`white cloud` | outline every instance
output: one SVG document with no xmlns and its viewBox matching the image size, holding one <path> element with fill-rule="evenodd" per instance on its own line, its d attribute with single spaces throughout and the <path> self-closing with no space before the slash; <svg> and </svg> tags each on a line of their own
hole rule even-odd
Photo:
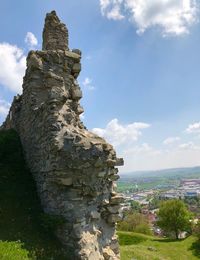
<svg viewBox="0 0 200 260">
<path fill-rule="evenodd" d="M 107 125 L 104 129 L 100 128 L 96 128 L 92 129 L 93 132 L 103 137 L 107 140 L 113 145 L 115 146 L 124 145 L 130 145 L 134 142 L 138 140 L 138 139 L 142 134 L 141 130 L 145 129 L 150 127 L 150 125 L 146 123 L 136 122 L 131 124 L 123 125 L 119 123 L 118 119 L 112 119 Z"/>
<path fill-rule="evenodd" d="M 102 13 L 104 16 L 107 7 L 110 5 L 110 0 L 100 0 L 100 4 Z"/>
<path fill-rule="evenodd" d="M 7 115 L 11 104 L 4 100 L 1 100 L 0 98 L 0 116 L 5 117 Z"/>
<path fill-rule="evenodd" d="M 86 86 L 90 84 L 91 84 L 92 80 L 90 78 L 86 77 L 83 82 L 83 85 Z"/>
<path fill-rule="evenodd" d="M 200 131 L 200 122 L 195 122 L 197 123 L 191 124 L 189 125 L 186 130 L 187 133 L 198 133 L 199 135 Z"/>
<path fill-rule="evenodd" d="M 109 19 L 118 20 L 122 20 L 124 17 L 125 16 L 121 14 L 121 5 L 123 2 L 123 0 L 100 0 L 101 11 L 102 15 L 107 17 Z"/>
<path fill-rule="evenodd" d="M 109 19 L 118 20 L 122 20 L 124 17 L 124 15 L 122 15 L 120 10 L 123 2 L 123 0 L 100 0 L 101 11 L 102 15 L 107 17 Z"/>
<path fill-rule="evenodd" d="M 189 143 L 184 143 L 179 145 L 179 149 L 188 150 L 200 150 L 200 146 L 196 145 L 192 142 L 187 142 Z"/>
<path fill-rule="evenodd" d="M 121 169 L 121 171 L 126 172 L 130 172 L 136 170 L 152 170 L 170 168 L 186 167 L 190 167 L 199 165 L 200 151 L 200 146 L 196 145 L 191 142 L 187 142 L 189 143 L 182 144 L 172 149 L 166 150 L 159 150 L 154 148 L 147 144 L 144 144 L 140 146 L 136 146 L 131 148 L 132 149 L 123 150 L 120 155 L 124 158 L 125 164 Z"/>
<path fill-rule="evenodd" d="M 117 20 L 121 20 L 125 17 L 120 13 L 120 6 L 114 6 L 107 14 L 107 18 L 110 19 Z"/>
<path fill-rule="evenodd" d="M 184 135 L 180 137 L 176 136 L 169 137 L 162 142 L 167 146 L 161 146 L 156 147 L 151 145 L 150 143 L 144 142 L 144 138 L 142 138 L 143 130 L 150 128 L 150 125 L 146 123 L 134 123 L 125 125 L 120 123 L 117 119 L 113 119 L 107 124 L 105 128 L 94 128 L 92 131 L 98 135 L 102 136 L 110 143 L 114 146 L 117 151 L 118 157 L 123 157 L 125 162 L 124 166 L 119 170 L 122 172 L 128 172 L 140 170 L 152 170 L 168 168 L 186 167 L 190 167 L 200 165 L 199 161 L 200 155 L 200 142 L 198 138 L 196 142 L 188 141 L 181 143 L 179 141 L 184 139 Z M 156 131 L 152 127 L 149 131 Z"/>
<path fill-rule="evenodd" d="M 132 147 L 128 149 L 124 149 L 123 154 L 125 155 L 129 155 L 131 154 L 133 156 L 137 155 L 144 156 L 146 154 L 150 155 L 151 156 L 157 155 L 160 154 L 161 151 L 159 150 L 157 150 L 152 147 L 147 143 L 144 143 L 141 145 L 132 146 Z"/>
<path fill-rule="evenodd" d="M 125 16 L 132 22 L 136 25 L 137 29 L 137 33 L 141 34 L 145 32 L 149 28 L 157 26 L 161 28 L 163 36 L 170 35 L 180 35 L 185 34 L 189 32 L 189 27 L 193 24 L 198 21 L 198 6 L 196 0 L 132 0 L 100 0 L 100 4 L 102 15 L 106 16 L 109 19 L 119 20 L 124 18 Z"/>
<path fill-rule="evenodd" d="M 169 145 L 179 141 L 180 139 L 180 137 L 170 137 L 166 138 L 163 142 L 164 145 Z"/>
<path fill-rule="evenodd" d="M 86 77 L 82 83 L 85 88 L 85 89 L 90 90 L 94 90 L 95 88 L 92 84 L 92 79 L 91 79 L 88 77 Z"/>
<path fill-rule="evenodd" d="M 85 119 L 85 117 L 84 113 L 80 115 L 80 119 L 83 120 Z"/>
<path fill-rule="evenodd" d="M 23 50 L 14 45 L 11 45 L 7 43 L 0 43 L 0 84 L 14 92 L 19 93 L 21 93 L 22 89 L 23 76 L 24 76 L 26 65 L 26 58 L 23 52 Z"/>
<path fill-rule="evenodd" d="M 36 45 L 37 47 L 38 41 L 35 35 L 31 32 L 27 32 L 25 39 L 25 43 L 27 43 L 29 47 L 30 48 L 34 48 Z"/>
</svg>

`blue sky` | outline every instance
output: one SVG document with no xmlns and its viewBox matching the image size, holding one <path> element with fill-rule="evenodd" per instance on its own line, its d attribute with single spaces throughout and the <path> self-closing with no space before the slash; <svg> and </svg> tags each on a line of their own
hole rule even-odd
<svg viewBox="0 0 200 260">
<path fill-rule="evenodd" d="M 125 158 L 125 166 L 121 168 L 121 172 L 200 165 L 200 43 L 199 2 L 191 0 L 80 0 L 71 1 L 39 0 L 1 1 L 0 18 L 1 31 L 0 36 L 0 124 L 4 120 L 14 95 L 21 92 L 21 84 L 25 68 L 25 57 L 30 49 L 41 49 L 44 20 L 46 13 L 55 9 L 60 18 L 67 26 L 69 30 L 69 47 L 82 49 L 82 71 L 79 78 L 79 82 L 83 92 L 83 98 L 81 102 L 85 110 L 83 121 L 89 129 L 101 135 L 114 145 L 119 155 Z"/>
</svg>

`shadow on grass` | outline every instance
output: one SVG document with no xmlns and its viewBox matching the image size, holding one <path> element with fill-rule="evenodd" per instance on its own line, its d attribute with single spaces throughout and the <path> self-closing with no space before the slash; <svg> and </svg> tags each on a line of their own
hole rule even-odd
<svg viewBox="0 0 200 260">
<path fill-rule="evenodd" d="M 200 240 L 196 240 L 198 241 L 193 242 L 190 248 L 188 249 L 192 251 L 193 255 L 199 258 L 200 258 Z"/>
<path fill-rule="evenodd" d="M 121 246 L 128 245 L 134 245 L 139 244 L 147 240 L 148 240 L 148 239 L 142 236 L 133 234 L 125 233 L 123 233 L 119 232 L 119 242 Z"/>
<path fill-rule="evenodd" d="M 5 241 L 20 241 L 23 243 L 23 247 L 30 252 L 31 259 L 45 260 L 52 259 L 57 259 L 61 260 L 67 258 L 61 245 L 52 233 L 46 231 L 41 225 L 41 220 L 40 218 L 42 211 L 36 190 L 36 186 L 31 174 L 30 173 L 25 164 L 22 152 L 20 141 L 15 131 L 11 130 L 6 131 L 0 131 L 0 240 Z"/>
<path fill-rule="evenodd" d="M 162 242 L 160 243 L 174 242 L 181 242 L 185 240 L 186 239 L 179 239 L 169 238 L 165 238 L 163 239 L 154 239 L 151 241 Z"/>
</svg>

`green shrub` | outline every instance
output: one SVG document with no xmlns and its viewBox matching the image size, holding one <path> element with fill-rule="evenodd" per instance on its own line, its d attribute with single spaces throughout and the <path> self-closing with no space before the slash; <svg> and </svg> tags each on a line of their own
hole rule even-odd
<svg viewBox="0 0 200 260">
<path fill-rule="evenodd" d="M 134 232 L 139 233 L 145 234 L 148 235 L 152 235 L 152 231 L 151 231 L 148 223 L 142 223 L 138 225 L 137 225 Z"/>
<path fill-rule="evenodd" d="M 3 260 L 26 260 L 31 259 L 28 256 L 29 252 L 23 248 L 24 245 L 20 242 L 18 241 L 14 242 L 0 241 L 0 259 Z"/>
<path fill-rule="evenodd" d="M 118 230 L 123 231 L 128 231 L 140 233 L 147 234 L 151 234 L 151 232 L 149 224 L 147 218 L 143 214 L 139 213 L 128 212 L 122 221 L 119 222 L 117 228 L 118 226 Z"/>
<path fill-rule="evenodd" d="M 193 230 L 193 234 L 199 238 L 200 241 L 200 221 L 198 221 L 198 223 L 194 225 Z"/>
</svg>

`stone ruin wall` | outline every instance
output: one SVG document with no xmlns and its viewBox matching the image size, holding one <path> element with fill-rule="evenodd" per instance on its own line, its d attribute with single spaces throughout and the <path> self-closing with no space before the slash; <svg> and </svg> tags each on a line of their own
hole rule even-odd
<svg viewBox="0 0 200 260">
<path fill-rule="evenodd" d="M 46 15 L 43 36 L 43 51 L 30 51 L 27 58 L 27 68 L 23 84 L 23 95 L 15 97 L 8 116 L 2 128 L 6 129 L 14 128 L 20 136 L 28 165 L 36 181 L 38 191 L 44 211 L 49 214 L 62 216 L 65 220 L 65 224 L 57 230 L 56 234 L 69 252 L 67 259 L 87 259 L 92 260 L 111 259 L 119 259 L 119 247 L 115 229 L 122 197 L 116 193 L 116 181 L 119 177 L 118 170 L 115 166 L 123 165 L 123 160 L 117 158 L 112 146 L 105 142 L 105 140 L 90 132 L 85 128 L 79 117 L 83 110 L 79 103 L 82 93 L 77 81 L 78 76 L 81 70 L 81 52 L 77 49 L 70 51 L 68 47 L 68 32 L 66 26 L 62 24 L 54 11 Z"/>
</svg>

